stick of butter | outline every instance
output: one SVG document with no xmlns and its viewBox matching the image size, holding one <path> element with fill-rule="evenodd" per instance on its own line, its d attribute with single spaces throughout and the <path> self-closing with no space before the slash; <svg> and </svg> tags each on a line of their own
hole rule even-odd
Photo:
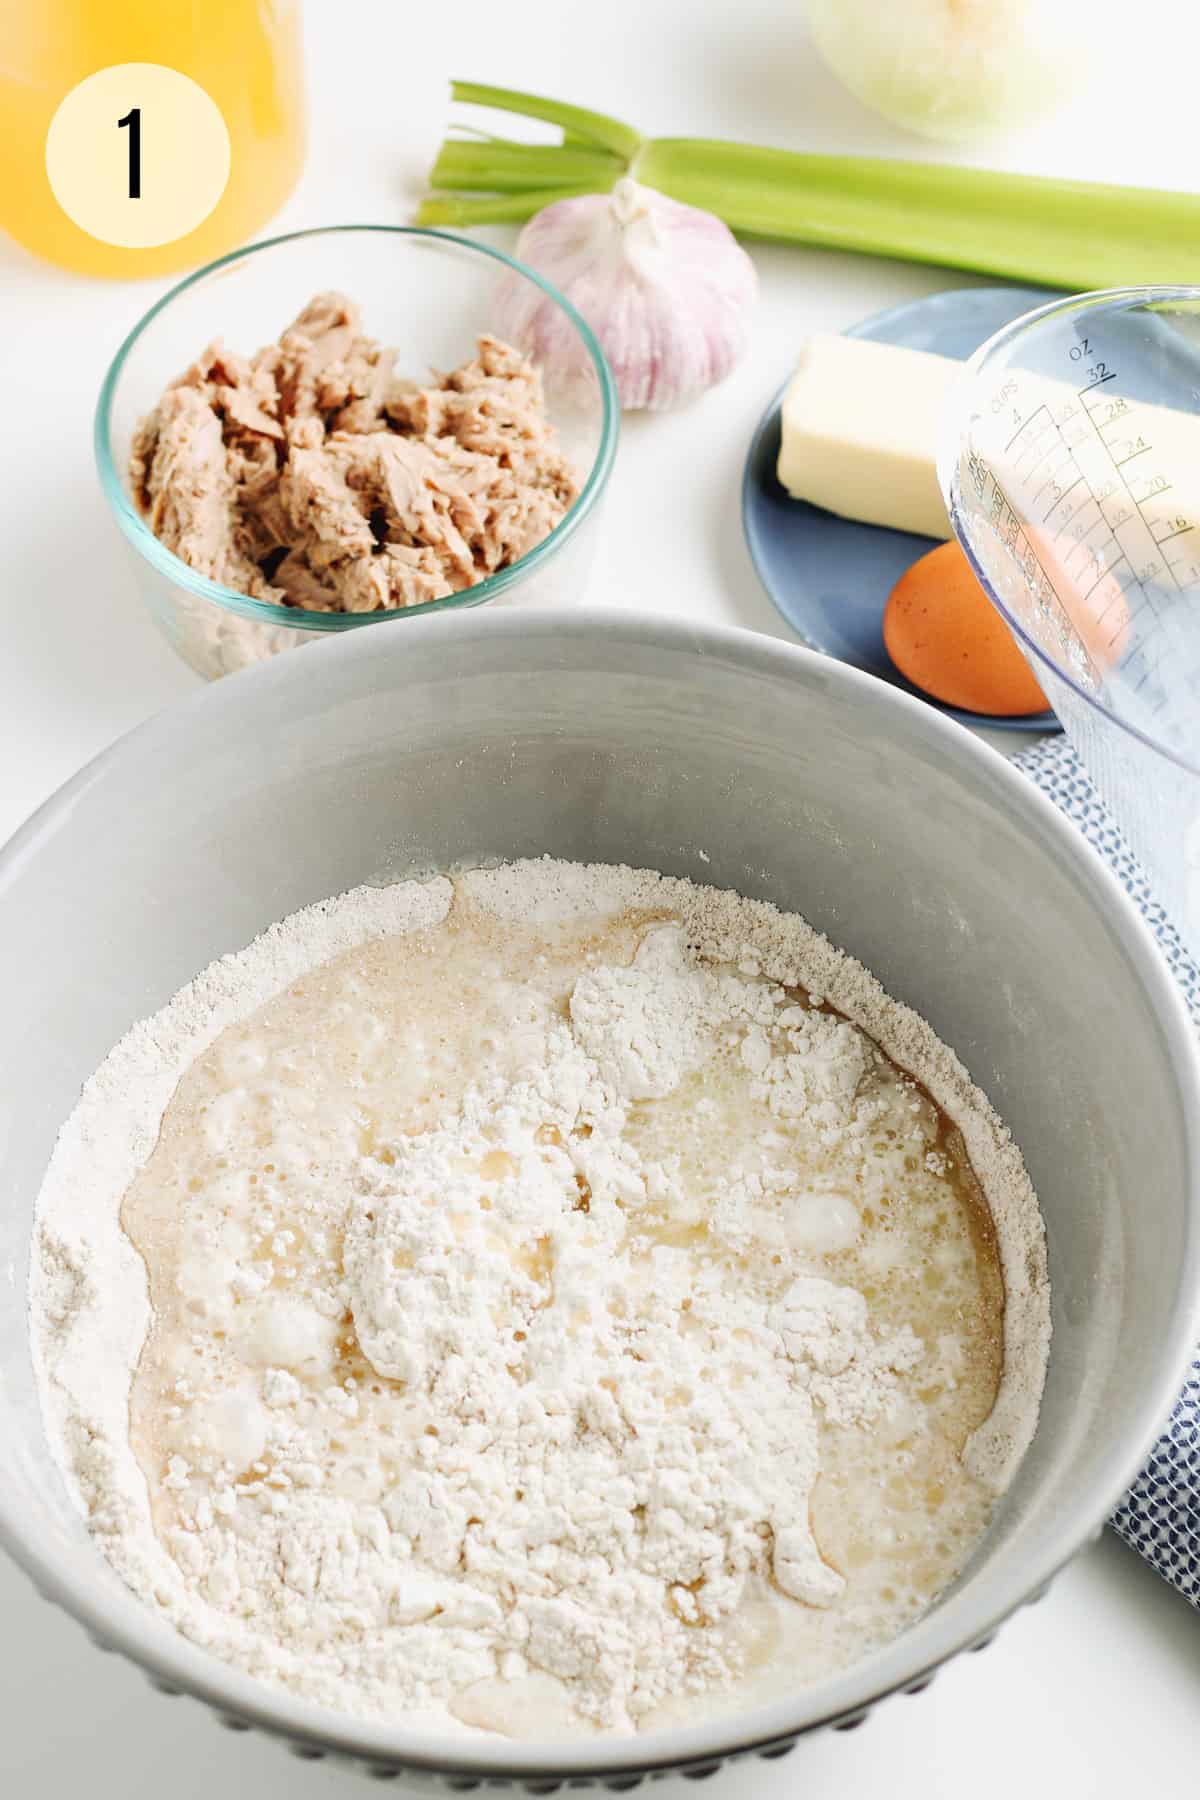
<svg viewBox="0 0 1200 1800">
<path fill-rule="evenodd" d="M 782 442 L 777 466 L 780 483 L 793 496 L 848 518 L 943 539 L 952 534 L 936 475 L 936 454 L 948 393 L 963 371 L 963 363 L 930 353 L 834 334 L 815 334 L 807 339 L 782 405 Z"/>
</svg>

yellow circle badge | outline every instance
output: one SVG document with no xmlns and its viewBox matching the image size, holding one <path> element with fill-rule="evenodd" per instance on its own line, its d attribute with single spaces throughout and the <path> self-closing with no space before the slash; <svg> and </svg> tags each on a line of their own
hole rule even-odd
<svg viewBox="0 0 1200 1800">
<path fill-rule="evenodd" d="M 60 103 L 48 130 L 45 154 L 48 177 L 57 202 L 76 225 L 96 239 L 123 248 L 148 248 L 169 243 L 196 229 L 215 208 L 227 184 L 231 162 L 230 136 L 218 106 L 200 85 L 174 69 L 151 63 L 128 63 L 101 69 L 80 82 Z"/>
</svg>

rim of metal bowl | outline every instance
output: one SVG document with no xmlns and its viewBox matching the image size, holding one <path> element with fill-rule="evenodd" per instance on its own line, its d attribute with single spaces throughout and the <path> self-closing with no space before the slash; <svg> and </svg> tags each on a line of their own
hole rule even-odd
<svg viewBox="0 0 1200 1800">
<path fill-rule="evenodd" d="M 974 549 L 966 511 L 960 503 L 959 465 L 971 420 L 975 414 L 981 381 L 993 359 L 1029 330 L 1055 314 L 1078 313 L 1095 307 L 1189 300 L 1200 303 L 1200 286 L 1165 285 L 1094 290 L 1053 300 L 1026 313 L 994 333 L 965 361 L 963 373 L 952 392 L 936 461 L 939 484 L 954 532 L 980 584 L 1022 645 L 1054 676 L 1116 728 L 1188 774 L 1200 774 L 1200 762 L 1188 759 L 1111 709 L 1085 687 L 1030 634 L 1027 628 L 998 595 Z"/>
<path fill-rule="evenodd" d="M 241 247 L 209 262 L 172 286 L 140 319 L 124 339 L 105 375 L 95 413 L 93 443 L 102 488 L 123 535 L 141 556 L 175 585 L 238 616 L 289 629 L 337 633 L 393 619 L 420 617 L 483 605 L 533 574 L 567 544 L 593 510 L 606 485 L 615 458 L 620 426 L 620 407 L 612 372 L 595 334 L 565 295 L 536 271 L 501 250 L 458 233 L 433 228 L 375 223 L 352 223 L 293 231 Z M 569 319 L 584 345 L 598 379 L 602 410 L 600 441 L 578 499 L 551 533 L 518 561 L 459 593 L 413 606 L 365 613 L 326 613 L 256 600 L 200 575 L 164 546 L 139 516 L 127 493 L 112 449 L 112 405 L 125 364 L 146 330 L 180 295 L 215 272 L 292 242 L 368 232 L 448 245 L 488 259 L 537 286 Z"/>
</svg>

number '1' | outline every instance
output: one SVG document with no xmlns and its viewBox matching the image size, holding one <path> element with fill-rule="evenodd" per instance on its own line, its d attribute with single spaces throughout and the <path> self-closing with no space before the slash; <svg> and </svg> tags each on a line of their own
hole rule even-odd
<svg viewBox="0 0 1200 1800">
<path fill-rule="evenodd" d="M 117 121 L 118 129 L 129 128 L 128 189 L 128 197 L 132 199 L 141 198 L 141 113 L 139 107 L 134 107 L 122 118 Z"/>
</svg>

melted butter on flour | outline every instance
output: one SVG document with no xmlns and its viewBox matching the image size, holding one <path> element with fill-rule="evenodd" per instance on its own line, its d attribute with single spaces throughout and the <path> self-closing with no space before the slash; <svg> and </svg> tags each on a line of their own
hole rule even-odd
<svg viewBox="0 0 1200 1800">
<path fill-rule="evenodd" d="M 460 899 L 443 925 L 366 944 L 313 971 L 214 1043 L 179 1084 L 153 1155 L 124 1199 L 123 1224 L 147 1264 L 154 1317 L 131 1392 L 131 1433 L 162 1542 L 202 1600 L 288 1647 L 301 1688 L 305 1658 L 339 1659 L 381 1706 L 444 1704 L 464 1723 L 520 1735 L 645 1726 L 737 1704 L 828 1674 L 897 1632 L 956 1575 L 986 1526 L 993 1498 L 962 1468 L 961 1447 L 991 1409 L 1000 1379 L 1004 1296 L 992 1223 L 957 1133 L 924 1092 L 837 1014 L 763 978 L 756 963 L 700 965 L 669 918 L 646 910 L 553 924 L 499 922 Z"/>
</svg>

